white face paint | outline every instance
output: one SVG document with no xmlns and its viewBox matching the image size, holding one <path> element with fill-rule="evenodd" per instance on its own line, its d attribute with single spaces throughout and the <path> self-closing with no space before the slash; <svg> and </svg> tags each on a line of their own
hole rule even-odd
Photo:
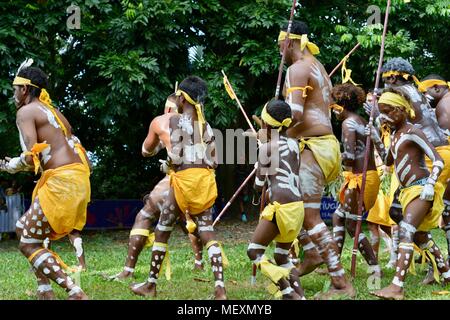
<svg viewBox="0 0 450 320">
<path fill-rule="evenodd" d="M 388 116 L 382 113 L 379 116 L 380 121 L 384 121 L 388 123 L 393 124 L 394 122 L 395 121 Z"/>
</svg>

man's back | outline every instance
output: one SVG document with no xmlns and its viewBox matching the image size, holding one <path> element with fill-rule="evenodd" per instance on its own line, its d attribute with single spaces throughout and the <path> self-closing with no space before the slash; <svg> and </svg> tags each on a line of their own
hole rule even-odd
<svg viewBox="0 0 450 320">
<path fill-rule="evenodd" d="M 21 129 L 24 125 L 27 129 L 34 125 L 35 130 L 33 138 L 33 131 L 26 129 L 28 134 L 24 138 L 21 131 L 20 136 L 22 146 L 27 146 L 29 151 L 32 147 L 32 141 L 25 140 L 36 138 L 36 143 L 46 143 L 50 146 L 41 152 L 42 158 L 41 162 L 43 166 L 44 170 L 52 169 L 73 163 L 83 163 L 73 147 L 75 142 L 72 138 L 71 126 L 67 120 L 58 110 L 54 109 L 60 120 L 67 130 L 67 134 L 70 139 L 66 138 L 62 129 L 58 121 L 49 108 L 42 104 L 37 102 L 33 102 L 19 109 L 17 113 L 17 124 Z"/>
<path fill-rule="evenodd" d="M 302 114 L 293 110 L 293 124 L 288 131 L 289 136 L 300 138 L 301 137 L 321 136 L 323 135 L 332 134 L 332 130 L 329 107 L 331 103 L 331 94 L 332 84 L 322 64 L 315 58 L 311 56 L 303 59 L 295 63 L 288 68 L 286 79 L 286 89 L 301 86 L 309 85 L 313 89 L 297 90 L 288 94 L 286 93 L 287 101 L 291 103 L 299 103 L 299 96 L 308 95 L 304 99 Z"/>
</svg>

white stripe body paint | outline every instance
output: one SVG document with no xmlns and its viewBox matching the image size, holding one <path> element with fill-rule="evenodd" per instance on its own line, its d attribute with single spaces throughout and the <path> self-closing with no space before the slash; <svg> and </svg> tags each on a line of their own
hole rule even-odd
<svg viewBox="0 0 450 320">
<path fill-rule="evenodd" d="M 156 246 L 154 245 L 152 249 L 152 251 L 155 251 L 166 252 L 166 247 L 160 246 Z"/>
<path fill-rule="evenodd" d="M 52 256 L 52 254 L 48 252 L 45 253 L 40 256 L 39 257 L 34 263 L 33 265 L 35 269 L 38 269 L 39 267 L 43 262 L 44 261 L 48 258 Z"/>
<path fill-rule="evenodd" d="M 255 243 L 250 243 L 248 247 L 249 251 L 250 249 L 261 250 L 266 250 L 267 248 L 268 247 Z"/>
<path fill-rule="evenodd" d="M 304 208 L 316 209 L 320 209 L 321 205 L 321 203 L 304 203 Z"/>
<path fill-rule="evenodd" d="M 316 225 L 311 229 L 307 231 L 308 235 L 311 236 L 321 232 L 325 229 L 327 229 L 326 224 L 322 222 Z"/>
<path fill-rule="evenodd" d="M 124 271 L 130 272 L 134 272 L 135 270 L 136 269 L 125 266 L 124 269 Z"/>
<path fill-rule="evenodd" d="M 274 253 L 283 255 L 287 255 L 289 254 L 289 250 L 284 249 L 277 247 L 276 249 L 275 247 Z"/>
</svg>

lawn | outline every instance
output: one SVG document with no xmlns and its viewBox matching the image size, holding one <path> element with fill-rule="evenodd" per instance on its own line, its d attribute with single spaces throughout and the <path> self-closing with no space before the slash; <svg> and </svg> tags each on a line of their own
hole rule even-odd
<svg viewBox="0 0 450 320">
<path fill-rule="evenodd" d="M 122 300 L 143 299 L 131 293 L 128 286 L 133 281 L 119 282 L 106 281 L 102 275 L 106 274 L 111 275 L 117 273 L 122 269 L 127 249 L 128 231 L 109 231 L 85 232 L 83 238 L 88 271 L 81 273 L 81 286 L 91 299 L 107 300 L 112 299 Z M 269 281 L 258 272 L 256 285 L 250 286 L 251 264 L 246 255 L 246 248 L 257 222 L 243 223 L 239 221 L 226 221 L 218 224 L 216 229 L 218 237 L 223 243 L 230 265 L 225 271 L 225 282 L 229 299 L 242 300 L 265 300 L 274 299 L 266 290 Z M 161 274 L 158 286 L 158 299 L 205 300 L 213 298 L 213 282 L 211 270 L 205 253 L 203 259 L 207 268 L 202 272 L 193 272 L 194 258 L 187 237 L 176 227 L 169 242 L 170 256 L 172 268 L 172 278 L 169 282 Z M 35 299 L 36 282 L 34 276 L 30 271 L 30 265 L 17 249 L 18 240 L 2 240 L 0 244 L 0 299 L 23 300 Z M 449 299 L 450 295 L 433 295 L 433 291 L 445 290 L 441 285 L 421 286 L 425 271 L 420 272 L 418 267 L 417 276 L 409 275 L 406 281 L 406 298 L 416 300 Z M 325 289 L 329 284 L 328 277 L 314 272 L 300 279 L 308 300 L 312 299 L 315 293 Z M 370 295 L 367 283 L 366 264 L 358 254 L 357 265 L 357 276 L 353 283 L 357 291 L 357 300 L 377 299 Z M 74 265 L 77 260 L 68 240 L 64 239 L 53 244 L 53 248 L 68 265 Z M 136 282 L 143 282 L 148 277 L 150 250 L 144 249 L 139 259 L 136 270 Z M 352 243 L 347 235 L 342 262 L 350 275 L 351 251 Z M 441 249 L 446 252 L 446 243 L 443 230 L 434 230 L 433 234 Z M 395 271 L 383 269 L 384 275 L 381 282 L 381 287 L 389 284 Z M 53 284 L 58 299 L 66 299 L 66 293 Z M 382 267 L 387 263 L 389 257 L 387 252 L 382 252 L 383 244 L 380 263 Z M 273 255 L 273 247 L 270 247 L 269 256 Z"/>
</svg>

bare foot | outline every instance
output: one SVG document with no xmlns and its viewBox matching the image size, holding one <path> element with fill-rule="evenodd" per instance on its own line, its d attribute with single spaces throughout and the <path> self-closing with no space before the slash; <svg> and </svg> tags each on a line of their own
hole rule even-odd
<svg viewBox="0 0 450 320">
<path fill-rule="evenodd" d="M 195 263 L 194 266 L 193 271 L 204 271 L 204 267 L 203 264 L 204 263 L 200 264 Z"/>
<path fill-rule="evenodd" d="M 325 268 L 318 268 L 314 271 L 318 274 L 321 275 L 326 275 L 328 274 L 328 270 Z"/>
<path fill-rule="evenodd" d="M 40 300 L 56 300 L 55 294 L 54 293 L 52 289 L 51 291 L 39 292 L 38 290 L 37 295 L 37 299 Z"/>
<path fill-rule="evenodd" d="M 349 299 L 354 298 L 356 294 L 356 292 L 352 284 L 347 280 L 346 279 L 346 284 L 344 287 L 340 288 L 339 289 L 333 286 L 331 286 L 329 290 L 327 292 L 318 294 L 315 296 L 315 300 L 330 300 L 342 298 L 346 297 Z"/>
<path fill-rule="evenodd" d="M 318 253 L 317 250 L 312 249 L 307 251 L 306 252 L 303 261 L 298 264 L 297 268 L 300 277 L 310 273 L 316 269 L 318 267 L 324 263 L 323 259 L 321 257 Z"/>
<path fill-rule="evenodd" d="M 422 282 L 422 284 L 428 285 L 435 284 L 437 283 L 434 277 L 433 270 L 434 269 L 428 269 L 426 276 Z M 450 282 L 450 279 L 448 279 L 449 280 Z"/>
<path fill-rule="evenodd" d="M 88 296 L 82 291 L 79 292 L 69 296 L 68 299 L 69 300 L 89 300 Z"/>
<path fill-rule="evenodd" d="M 130 287 L 133 293 L 134 293 L 141 296 L 148 297 L 156 297 L 156 284 L 152 283 L 144 282 L 145 283 L 132 284 Z"/>
<path fill-rule="evenodd" d="M 227 300 L 226 292 L 225 288 L 221 287 L 216 287 L 215 290 L 215 300 Z"/>
<path fill-rule="evenodd" d="M 403 288 L 400 287 L 393 284 L 390 284 L 389 286 L 371 293 L 371 294 L 376 296 L 382 299 L 395 300 L 403 300 L 404 298 L 404 292 Z"/>
<path fill-rule="evenodd" d="M 133 272 L 125 271 L 125 270 L 115 275 L 108 277 L 109 280 L 121 280 L 129 278 L 134 278 L 134 274 Z"/>
</svg>

